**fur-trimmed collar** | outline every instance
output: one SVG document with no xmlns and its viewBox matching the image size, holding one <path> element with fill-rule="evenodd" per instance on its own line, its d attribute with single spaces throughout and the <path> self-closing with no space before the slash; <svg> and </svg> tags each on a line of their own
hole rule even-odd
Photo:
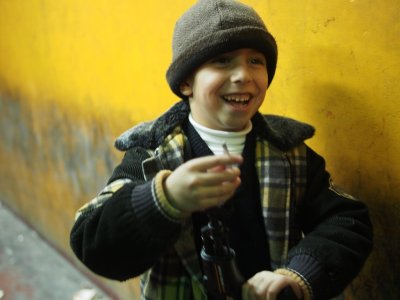
<svg viewBox="0 0 400 300">
<path fill-rule="evenodd" d="M 164 114 L 154 121 L 145 122 L 131 128 L 122 134 L 115 142 L 115 147 L 121 151 L 125 151 L 135 146 L 154 149 L 160 145 L 164 139 L 177 125 L 181 124 L 184 119 L 188 117 L 190 111 L 190 107 L 186 101 L 180 101 L 173 106 Z M 273 115 L 264 115 L 257 113 L 252 119 L 254 129 L 258 135 L 270 142 L 282 151 L 286 151 L 300 144 L 305 140 L 314 136 L 315 129 L 310 125 L 289 118 Z"/>
</svg>

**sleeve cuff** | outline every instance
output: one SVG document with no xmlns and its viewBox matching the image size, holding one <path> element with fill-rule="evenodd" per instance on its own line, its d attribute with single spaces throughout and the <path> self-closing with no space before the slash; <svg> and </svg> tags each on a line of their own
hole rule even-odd
<svg viewBox="0 0 400 300">
<path fill-rule="evenodd" d="M 287 269 L 299 275 L 308 285 L 313 298 L 318 299 L 322 299 L 329 298 L 330 284 L 331 280 L 328 274 L 324 268 L 318 260 L 311 256 L 306 254 L 299 254 L 291 258 L 286 268 Z"/>
<path fill-rule="evenodd" d="M 274 271 L 275 273 L 290 277 L 296 281 L 302 290 L 303 294 L 303 300 L 312 300 L 313 298 L 312 294 L 312 290 L 307 281 L 299 274 L 293 271 L 288 269 L 281 268 Z"/>
<path fill-rule="evenodd" d="M 165 193 L 164 188 L 164 182 L 167 177 L 172 173 L 170 170 L 163 170 L 159 172 L 158 172 L 155 178 L 154 179 L 154 184 L 157 201 L 159 202 L 160 207 L 163 211 L 165 213 L 170 217 L 177 220 L 181 220 L 186 217 L 187 217 L 187 213 L 178 209 L 171 204 Z"/>
</svg>

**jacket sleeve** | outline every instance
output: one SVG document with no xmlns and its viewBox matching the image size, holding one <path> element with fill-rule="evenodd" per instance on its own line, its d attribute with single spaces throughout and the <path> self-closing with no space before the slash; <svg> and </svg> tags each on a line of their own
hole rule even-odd
<svg viewBox="0 0 400 300">
<path fill-rule="evenodd" d="M 177 240 L 184 220 L 174 219 L 165 214 L 159 206 L 155 190 L 155 179 L 146 182 L 142 173 L 141 164 L 149 155 L 145 149 L 135 148 L 127 151 L 121 163 L 114 171 L 105 189 L 94 199 L 79 210 L 70 235 L 70 244 L 77 257 L 90 269 L 94 272 L 105 277 L 122 281 L 139 275 L 151 267 L 160 255 Z"/>
<path fill-rule="evenodd" d="M 332 184 L 329 173 L 325 169 L 325 160 L 308 147 L 307 152 L 307 187 L 305 197 L 298 208 L 297 217 L 305 237 L 294 247 L 289 252 L 289 258 L 287 268 L 301 276 L 308 284 L 314 299 L 329 299 L 342 292 L 345 288 L 356 276 L 360 271 L 372 248 L 372 227 L 366 205 L 350 196 L 337 190 Z"/>
</svg>

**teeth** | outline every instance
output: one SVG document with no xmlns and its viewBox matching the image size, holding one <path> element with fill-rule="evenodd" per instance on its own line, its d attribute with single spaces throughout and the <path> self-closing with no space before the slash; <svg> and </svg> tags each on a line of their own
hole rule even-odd
<svg viewBox="0 0 400 300">
<path fill-rule="evenodd" d="M 230 101 L 240 103 L 248 102 L 250 100 L 250 96 L 248 95 L 244 96 L 246 95 L 228 95 L 223 97 L 226 101 Z"/>
</svg>

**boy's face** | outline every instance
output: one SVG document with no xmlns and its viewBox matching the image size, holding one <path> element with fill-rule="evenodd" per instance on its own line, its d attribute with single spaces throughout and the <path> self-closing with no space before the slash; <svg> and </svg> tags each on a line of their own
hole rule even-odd
<svg viewBox="0 0 400 300">
<path fill-rule="evenodd" d="M 232 52 L 225 53 L 214 58 L 201 65 L 187 81 L 181 85 L 181 92 L 188 97 L 191 110 L 194 119 L 202 125 L 212 129 L 227 131 L 239 131 L 245 128 L 249 121 L 258 110 L 263 102 L 268 85 L 268 78 L 266 60 L 263 54 L 253 49 L 240 49 Z"/>
</svg>

